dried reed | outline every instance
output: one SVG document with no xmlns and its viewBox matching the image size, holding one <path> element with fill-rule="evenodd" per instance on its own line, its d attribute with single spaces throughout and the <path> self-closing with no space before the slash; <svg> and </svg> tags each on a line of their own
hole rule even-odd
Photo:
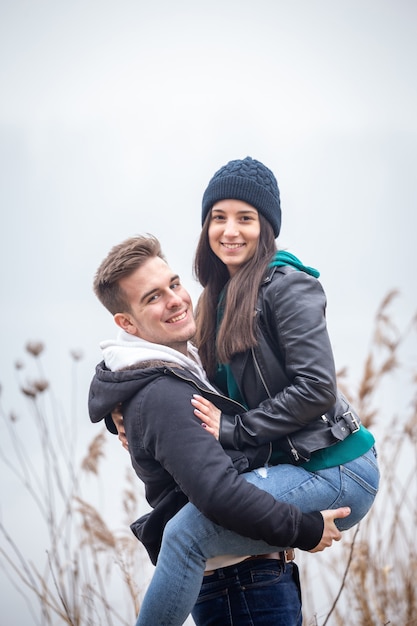
<svg viewBox="0 0 417 626">
<path fill-rule="evenodd" d="M 19 418 L 14 411 L 7 416 L 0 404 L 0 414 L 8 439 L 0 438 L 0 459 L 31 499 L 49 539 L 46 559 L 42 567 L 31 562 L 11 530 L 0 521 L 0 565 L 28 605 L 34 625 L 68 624 L 74 626 L 101 624 L 132 624 L 139 609 L 140 596 L 149 578 L 143 567 L 144 552 L 128 529 L 128 523 L 136 517 L 142 496 L 138 496 L 138 480 L 128 471 L 120 508 L 127 518 L 124 531 L 116 531 L 104 520 L 97 507 L 82 492 L 82 478 L 89 475 L 99 481 L 106 437 L 101 430 L 92 441 L 78 468 L 75 462 L 75 442 L 68 439 L 68 428 L 54 414 L 48 415 L 45 398 L 53 393 L 40 363 L 44 345 L 39 342 L 27 343 L 28 354 L 35 360 L 38 371 L 35 379 L 19 384 L 36 428 L 38 449 L 41 453 L 41 467 L 32 461 L 35 442 L 30 440 L 31 455 L 18 432 Z M 402 350 L 415 341 L 417 315 L 402 332 L 395 326 L 390 309 L 398 295 L 394 290 L 388 294 L 377 311 L 374 331 L 362 375 L 355 393 L 347 382 L 347 369 L 339 371 L 340 385 L 358 409 L 363 421 L 376 434 L 381 473 L 381 487 L 374 506 L 359 527 L 348 532 L 338 546 L 317 555 L 299 554 L 304 598 L 304 626 L 385 626 L 417 626 L 417 546 L 415 538 L 417 529 L 417 377 L 416 371 L 407 372 L 402 365 Z M 410 396 L 398 415 L 395 409 L 391 414 L 380 402 L 390 381 L 404 374 L 409 377 L 402 391 Z M 108 588 L 115 585 L 118 579 L 122 603 L 117 603 Z M 73 351 L 71 355 L 75 365 L 81 360 L 81 352 Z M 15 367 L 20 377 L 24 368 L 20 361 Z"/>
</svg>

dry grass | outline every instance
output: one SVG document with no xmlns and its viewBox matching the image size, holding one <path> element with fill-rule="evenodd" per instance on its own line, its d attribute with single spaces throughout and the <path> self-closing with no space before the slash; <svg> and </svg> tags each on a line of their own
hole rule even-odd
<svg viewBox="0 0 417 626">
<path fill-rule="evenodd" d="M 314 557 L 316 563 L 312 563 L 310 555 L 302 555 L 300 560 L 305 598 L 304 604 L 305 624 L 309 626 L 343 626 L 350 624 L 357 626 L 417 626 L 417 388 L 415 350 L 417 315 L 402 332 L 394 324 L 390 309 L 398 293 L 392 292 L 385 298 L 376 315 L 374 335 L 356 395 L 346 383 L 346 372 L 340 372 L 341 383 L 362 417 L 365 425 L 369 426 L 376 436 L 381 476 L 380 490 L 373 508 L 359 526 L 346 533 L 340 545 Z M 403 380 L 400 398 L 396 389 L 390 394 L 390 382 Z M 404 366 L 400 355 L 408 352 L 412 355 L 411 364 Z M 379 398 L 385 398 L 382 406 Z"/>
<path fill-rule="evenodd" d="M 131 473 L 113 498 L 114 505 L 126 514 L 122 530 L 114 530 L 100 515 L 95 491 L 100 492 L 102 464 L 105 457 L 105 445 L 108 439 L 104 430 L 100 430 L 88 447 L 84 458 L 77 462 L 76 425 L 57 413 L 48 382 L 42 371 L 43 344 L 31 342 L 27 347 L 35 373 L 30 380 L 18 383 L 27 407 L 22 418 L 14 412 L 8 415 L 0 405 L 1 426 L 0 459 L 24 496 L 21 514 L 25 522 L 23 535 L 17 528 L 7 527 L 0 519 L 0 564 L 10 583 L 21 596 L 31 617 L 28 623 L 42 625 L 68 624 L 72 626 L 97 625 L 131 625 L 137 616 L 141 591 L 148 579 L 143 577 L 145 552 L 128 528 L 135 516 L 143 493 L 138 484 L 133 489 Z M 27 536 L 44 548 L 44 557 L 33 554 L 32 546 L 27 547 Z M 19 380 L 25 373 L 22 363 L 16 363 Z M 75 365 L 80 359 L 80 353 L 71 354 Z"/>
<path fill-rule="evenodd" d="M 144 566 L 144 553 L 127 526 L 138 514 L 138 480 L 129 472 L 118 505 L 126 520 L 123 530 L 115 531 L 99 512 L 99 506 L 82 492 L 86 476 L 100 484 L 107 435 L 101 430 L 92 441 L 80 462 L 76 462 L 76 443 L 69 435 L 73 429 L 59 417 L 49 412 L 45 398 L 53 393 L 41 365 L 43 344 L 33 342 L 27 345 L 27 350 L 37 367 L 37 374 L 32 381 L 19 384 L 37 436 L 30 439 L 30 453 L 19 435 L 19 417 L 14 411 L 8 414 L 0 407 L 3 433 L 0 440 L 0 460 L 32 502 L 43 536 L 47 537 L 47 553 L 41 565 L 32 562 L 18 536 L 0 521 L 0 566 L 30 608 L 33 625 L 69 624 L 73 626 L 132 624 L 139 609 L 139 601 L 149 575 Z M 317 555 L 300 554 L 304 603 L 305 626 L 407 626 L 417 625 L 417 386 L 415 359 L 404 367 L 402 355 L 416 339 L 416 317 L 402 330 L 397 328 L 390 310 L 398 295 L 393 291 L 385 299 L 376 314 L 375 328 L 361 378 L 355 392 L 347 381 L 347 371 L 338 372 L 342 389 L 358 408 L 363 421 L 376 434 L 381 472 L 381 488 L 373 508 L 360 526 L 346 533 L 342 542 L 336 547 Z M 390 381 L 405 381 L 401 390 L 401 408 L 397 411 L 396 397 L 388 392 Z M 34 461 L 34 445 L 40 452 L 41 466 Z M 75 366 L 82 357 L 79 352 L 71 353 Z M 21 374 L 24 366 L 17 362 L 16 371 Z"/>
</svg>

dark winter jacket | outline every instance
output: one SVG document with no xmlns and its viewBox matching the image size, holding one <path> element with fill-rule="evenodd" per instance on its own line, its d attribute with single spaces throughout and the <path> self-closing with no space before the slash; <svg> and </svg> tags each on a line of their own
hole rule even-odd
<svg viewBox="0 0 417 626">
<path fill-rule="evenodd" d="M 325 319 L 326 298 L 320 283 L 315 277 L 289 266 L 271 269 L 260 290 L 257 306 L 258 334 L 258 345 L 250 351 L 238 354 L 233 358 L 230 367 L 241 394 L 245 398 L 248 408 L 257 407 L 240 415 L 221 415 L 220 440 L 224 446 L 238 449 L 245 445 L 257 445 L 276 440 L 279 447 L 288 454 L 288 462 L 302 463 L 309 459 L 313 451 L 326 448 L 344 439 L 359 428 L 360 420 L 352 407 L 337 389 L 334 360 Z"/>
<path fill-rule="evenodd" d="M 218 441 L 201 426 L 201 422 L 196 418 L 190 401 L 194 393 L 198 393 L 213 401 L 221 410 L 229 414 L 241 412 L 244 407 L 205 388 L 202 382 L 185 369 L 171 365 L 142 363 L 133 369 L 111 372 L 102 363 L 97 366 L 90 390 L 89 407 L 91 421 L 97 422 L 107 417 L 117 403 L 121 402 L 126 433 L 133 466 L 138 476 L 145 483 L 146 497 L 153 510 L 132 525 L 132 530 L 147 548 L 152 562 L 156 562 L 165 523 L 189 500 L 204 514 L 220 525 L 254 539 L 262 539 L 274 546 L 291 546 L 309 550 L 319 543 L 323 530 L 323 520 L 320 513 L 304 514 L 295 506 L 277 502 L 272 496 L 250 484 L 240 474 L 265 463 L 269 458 L 270 446 L 250 447 L 248 453 L 232 451 L 226 452 Z"/>
</svg>

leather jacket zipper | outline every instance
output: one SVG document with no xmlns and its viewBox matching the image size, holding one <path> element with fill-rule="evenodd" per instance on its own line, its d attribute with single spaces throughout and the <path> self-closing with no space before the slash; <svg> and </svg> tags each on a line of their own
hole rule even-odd
<svg viewBox="0 0 417 626">
<path fill-rule="evenodd" d="M 306 462 L 309 460 L 308 459 L 302 456 L 295 447 L 289 435 L 286 438 L 288 442 L 290 447 L 290 451 L 296 463 L 302 462 Z"/>
<path fill-rule="evenodd" d="M 256 371 L 266 391 L 269 398 L 272 398 L 272 394 L 270 392 L 267 384 L 261 372 L 258 362 L 256 358 L 254 348 L 251 349 L 252 356 Z M 290 449 L 290 451 L 296 463 L 309 460 L 300 455 L 289 436 L 286 436 Z"/>
<path fill-rule="evenodd" d="M 258 375 L 266 391 L 269 398 L 272 398 L 272 394 L 270 392 L 267 384 L 261 372 L 255 353 L 254 348 L 251 348 L 251 351 L 254 364 Z"/>
</svg>

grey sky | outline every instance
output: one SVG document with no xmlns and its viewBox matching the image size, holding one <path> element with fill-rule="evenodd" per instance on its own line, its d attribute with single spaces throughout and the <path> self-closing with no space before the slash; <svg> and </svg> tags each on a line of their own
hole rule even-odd
<svg viewBox="0 0 417 626">
<path fill-rule="evenodd" d="M 100 359 L 98 342 L 114 333 L 112 318 L 96 301 L 91 290 L 93 273 L 112 245 L 135 233 L 151 232 L 159 237 L 170 263 L 196 298 L 200 290 L 192 279 L 191 264 L 200 226 L 200 198 L 211 175 L 228 160 L 249 155 L 267 164 L 277 176 L 282 198 L 283 226 L 279 244 L 319 270 L 328 296 L 328 319 L 338 367 L 358 368 L 366 353 L 375 310 L 389 289 L 400 289 L 396 314 L 405 321 L 416 308 L 414 268 L 416 263 L 417 131 L 417 5 L 411 0 L 340 0 L 176 1 L 144 2 L 140 0 L 73 2 L 16 0 L 0 4 L 0 195 L 1 217 L 0 274 L 2 346 L 0 364 L 4 403 L 8 410 L 18 404 L 13 366 L 28 339 L 42 339 L 48 348 L 45 357 L 56 395 L 66 404 L 71 348 L 82 348 L 80 420 L 85 442 L 97 432 L 88 423 L 84 400 L 95 363 Z"/>
</svg>

